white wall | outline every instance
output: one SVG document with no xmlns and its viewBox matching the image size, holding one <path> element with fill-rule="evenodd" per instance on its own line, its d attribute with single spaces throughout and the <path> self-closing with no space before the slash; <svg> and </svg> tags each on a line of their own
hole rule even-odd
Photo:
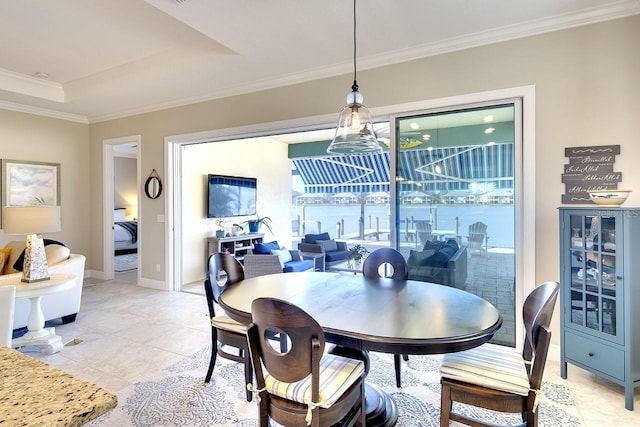
<svg viewBox="0 0 640 427">
<path fill-rule="evenodd" d="M 272 227 L 275 237 L 263 226 L 261 232 L 266 233 L 264 241 L 277 240 L 281 244 L 291 248 L 291 221 L 290 210 L 282 207 L 289 206 L 291 199 L 291 163 L 287 157 L 287 145 L 263 137 L 244 141 L 227 141 L 183 146 L 182 154 L 182 189 L 183 199 L 182 204 L 183 226 L 182 232 L 183 270 L 183 284 L 202 281 L 206 274 L 207 246 L 206 237 L 215 235 L 216 226 L 214 220 L 206 217 L 207 192 L 206 179 L 208 174 L 214 174 L 253 177 L 257 178 L 257 214 L 262 217 L 266 216 L 272 218 Z M 225 232 L 230 233 L 232 224 L 241 222 L 252 217 L 234 217 L 227 220 Z"/>
</svg>

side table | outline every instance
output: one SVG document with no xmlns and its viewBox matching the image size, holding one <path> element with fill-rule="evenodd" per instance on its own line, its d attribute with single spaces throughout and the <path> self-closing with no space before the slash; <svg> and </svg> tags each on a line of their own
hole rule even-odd
<svg viewBox="0 0 640 427">
<path fill-rule="evenodd" d="M 49 280 L 30 283 L 22 282 L 19 278 L 0 281 L 0 286 L 7 285 L 11 285 L 16 286 L 16 298 L 29 298 L 31 305 L 27 326 L 28 332 L 23 336 L 12 341 L 12 347 L 16 348 L 28 346 L 45 346 L 48 354 L 52 354 L 61 350 L 63 346 L 61 337 L 55 334 L 55 327 L 45 328 L 45 320 L 41 304 L 42 296 L 66 290 L 70 288 L 75 284 L 76 276 L 68 274 L 52 274 Z"/>
<path fill-rule="evenodd" d="M 314 261 L 314 270 L 316 271 L 325 272 L 325 253 L 309 252 L 301 252 L 300 254 L 303 259 L 310 259 Z"/>
</svg>

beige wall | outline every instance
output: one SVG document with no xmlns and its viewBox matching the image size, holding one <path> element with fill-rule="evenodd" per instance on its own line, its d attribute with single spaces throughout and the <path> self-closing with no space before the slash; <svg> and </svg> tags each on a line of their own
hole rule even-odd
<svg viewBox="0 0 640 427">
<path fill-rule="evenodd" d="M 536 208 L 537 244 L 536 281 L 558 278 L 558 256 L 557 209 L 564 187 L 559 180 L 565 160 L 563 149 L 567 146 L 622 144 L 622 153 L 616 161 L 616 169 L 623 172 L 621 187 L 633 188 L 640 177 L 632 165 L 640 150 L 635 142 L 638 133 L 640 57 L 638 53 L 640 34 L 640 16 L 623 19 L 451 53 L 372 70 L 359 71 L 359 82 L 368 107 L 376 107 L 526 85 L 536 85 Z M 91 125 L 91 189 L 92 205 L 101 205 L 102 178 L 98 171 L 102 168 L 102 139 L 137 134 L 142 134 L 143 176 L 154 167 L 164 176 L 164 136 L 174 135 L 328 114 L 338 111 L 350 86 L 349 75 L 146 114 Z M 162 198 L 152 201 L 142 200 L 142 219 L 151 222 L 145 229 L 145 243 L 151 248 L 142 255 L 164 259 L 164 225 L 155 222 L 156 214 L 165 211 Z M 92 218 L 92 254 L 101 254 L 101 217 L 95 214 Z M 142 276 L 164 281 L 161 275 L 143 268 Z M 626 204 L 631 205 L 640 203 L 640 191 L 635 191 Z M 90 259 L 92 268 L 101 269 L 101 256 Z M 265 152 L 246 155 L 265 158 Z"/>
<path fill-rule="evenodd" d="M 536 158 L 524 162 L 536 162 L 536 236 L 526 236 L 536 240 L 536 281 L 557 280 L 559 264 L 557 210 L 564 187 L 559 179 L 565 163 L 564 148 L 570 146 L 619 144 L 623 147 L 614 167 L 623 174 L 622 187 L 634 190 L 625 206 L 640 206 L 640 171 L 634 167 L 640 151 L 637 139 L 640 134 L 640 54 L 640 15 L 623 19 L 451 53 L 372 70 L 359 70 L 358 81 L 370 108 L 520 86 L 536 85 L 535 140 Z M 104 139 L 141 134 L 141 174 L 145 179 L 154 167 L 164 180 L 165 174 L 165 136 L 183 134 L 330 114 L 337 114 L 351 85 L 351 75 L 327 79 L 89 125 L 90 143 L 88 165 L 85 145 L 87 126 L 7 112 L 0 112 L 2 157 L 38 159 L 37 153 L 47 152 L 40 160 L 62 162 L 63 198 L 64 220 L 63 233 L 69 233 L 67 240 L 88 256 L 88 268 L 101 271 L 103 255 L 102 228 L 102 144 Z M 159 281 L 165 281 L 164 273 L 156 273 L 155 264 L 160 262 L 164 271 L 165 232 L 163 223 L 157 222 L 157 214 L 164 214 L 166 191 L 159 199 L 153 200 L 143 197 L 139 214 L 144 222 L 141 277 Z M 268 163 L 273 159 L 267 151 L 244 153 L 243 161 L 249 158 Z M 7 149 L 5 145 L 15 140 L 25 144 Z M 90 226 L 85 212 L 90 212 Z M 11 120 L 8 130 L 4 123 Z"/>
<path fill-rule="evenodd" d="M 207 194 L 206 178 L 209 173 L 236 176 L 257 177 L 258 190 L 256 212 L 262 217 L 272 218 L 272 228 L 279 243 L 291 249 L 291 218 L 288 206 L 291 200 L 291 164 L 287 157 L 287 145 L 265 138 L 243 141 L 232 141 L 187 145 L 182 152 L 182 162 L 185 167 L 182 174 L 183 214 L 182 229 L 183 283 L 202 282 L 207 271 L 206 260 L 207 236 L 214 236 L 217 228 L 213 219 L 206 218 Z M 227 218 L 225 232 L 230 234 L 232 223 L 239 223 L 252 217 Z M 265 241 L 275 240 L 266 228 L 262 227 L 261 232 L 265 233 Z"/>
<path fill-rule="evenodd" d="M 0 158 L 4 159 L 41 162 L 60 163 L 60 181 L 61 217 L 62 223 L 61 232 L 48 234 L 44 237 L 64 242 L 74 253 L 90 254 L 89 234 L 91 211 L 89 200 L 89 125 L 54 119 L 0 109 Z M 10 240 L 23 240 L 25 236 L 5 235 L 3 229 L 0 233 L 0 247 Z"/>
</svg>

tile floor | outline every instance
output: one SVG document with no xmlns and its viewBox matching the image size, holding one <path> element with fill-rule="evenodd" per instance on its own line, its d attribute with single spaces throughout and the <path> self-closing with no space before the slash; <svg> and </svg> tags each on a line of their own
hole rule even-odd
<svg viewBox="0 0 640 427">
<path fill-rule="evenodd" d="M 56 330 L 66 344 L 76 338 L 83 340 L 80 344 L 67 346 L 59 353 L 52 355 L 30 351 L 29 354 L 50 364 L 101 386 L 116 393 L 140 379 L 160 370 L 209 344 L 210 339 L 206 303 L 202 295 L 185 292 L 165 292 L 143 288 L 136 285 L 136 270 L 117 274 L 115 280 L 107 281 L 86 279 L 82 302 L 82 308 L 75 323 L 57 326 Z M 623 388 L 599 378 L 574 366 L 570 366 L 567 385 L 571 388 L 586 426 L 640 426 L 640 390 L 636 389 L 635 400 L 636 411 L 625 411 Z M 558 348 L 553 348 L 545 374 L 546 378 L 553 381 L 562 381 L 559 376 Z"/>
</svg>

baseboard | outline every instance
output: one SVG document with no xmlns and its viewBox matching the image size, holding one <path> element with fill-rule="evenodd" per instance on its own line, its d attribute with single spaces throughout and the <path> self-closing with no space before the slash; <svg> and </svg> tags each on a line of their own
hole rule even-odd
<svg viewBox="0 0 640 427">
<path fill-rule="evenodd" d="M 170 290 L 165 282 L 141 277 L 138 281 L 138 285 L 143 287 L 150 288 L 158 290 L 166 291 Z"/>
</svg>

